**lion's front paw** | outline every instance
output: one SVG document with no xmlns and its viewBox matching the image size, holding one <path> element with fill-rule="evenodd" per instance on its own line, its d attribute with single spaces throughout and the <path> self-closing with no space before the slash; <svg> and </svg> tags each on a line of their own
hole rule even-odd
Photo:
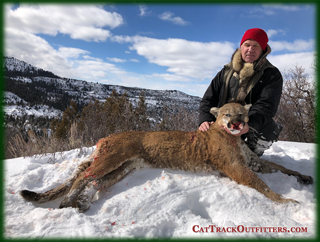
<svg viewBox="0 0 320 242">
<path fill-rule="evenodd" d="M 295 175 L 295 178 L 296 176 L 298 182 L 305 185 L 313 184 L 314 182 L 313 178 L 311 176 L 301 175 Z"/>
</svg>

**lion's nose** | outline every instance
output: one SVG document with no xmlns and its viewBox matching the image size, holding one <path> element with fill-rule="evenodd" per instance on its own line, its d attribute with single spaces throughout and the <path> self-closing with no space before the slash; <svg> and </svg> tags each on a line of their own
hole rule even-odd
<svg viewBox="0 0 320 242">
<path fill-rule="evenodd" d="M 243 124 L 240 122 L 236 122 L 238 123 L 233 123 L 232 125 L 232 129 L 234 129 L 239 130 L 243 128 Z"/>
</svg>

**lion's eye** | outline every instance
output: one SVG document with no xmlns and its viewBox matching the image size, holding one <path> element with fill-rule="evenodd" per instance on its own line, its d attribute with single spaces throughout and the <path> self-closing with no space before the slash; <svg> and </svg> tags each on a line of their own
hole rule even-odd
<svg viewBox="0 0 320 242">
<path fill-rule="evenodd" d="M 231 117 L 231 115 L 229 114 L 225 114 L 226 117 Z"/>
</svg>

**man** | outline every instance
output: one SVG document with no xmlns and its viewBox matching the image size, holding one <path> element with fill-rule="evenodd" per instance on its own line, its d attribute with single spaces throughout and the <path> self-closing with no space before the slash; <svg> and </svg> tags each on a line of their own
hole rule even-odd
<svg viewBox="0 0 320 242">
<path fill-rule="evenodd" d="M 240 46 L 232 56 L 231 62 L 225 66 L 214 78 L 205 93 L 200 104 L 199 130 L 203 131 L 207 131 L 212 123 L 215 121 L 215 117 L 209 113 L 210 107 L 220 107 L 229 102 L 236 102 L 252 104 L 249 113 L 249 121 L 244 127 L 241 132 L 234 135 L 240 136 L 247 144 L 251 150 L 261 156 L 265 150 L 269 148 L 273 142 L 277 141 L 282 128 L 280 125 L 276 124 L 272 118 L 276 113 L 281 98 L 283 80 L 280 71 L 266 59 L 267 55 L 272 52 L 268 42 L 268 36 L 264 30 L 258 28 L 254 28 L 246 31 L 241 40 Z"/>
</svg>

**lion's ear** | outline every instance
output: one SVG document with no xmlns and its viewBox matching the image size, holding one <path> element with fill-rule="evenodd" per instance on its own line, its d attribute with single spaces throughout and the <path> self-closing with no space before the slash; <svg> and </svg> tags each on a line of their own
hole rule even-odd
<svg viewBox="0 0 320 242">
<path fill-rule="evenodd" d="M 247 111 L 248 113 L 250 108 L 251 108 L 252 104 L 248 104 L 244 106 Z"/>
<path fill-rule="evenodd" d="M 217 118 L 219 114 L 219 111 L 220 109 L 216 107 L 212 107 L 210 110 L 210 113 L 216 117 Z"/>
</svg>

